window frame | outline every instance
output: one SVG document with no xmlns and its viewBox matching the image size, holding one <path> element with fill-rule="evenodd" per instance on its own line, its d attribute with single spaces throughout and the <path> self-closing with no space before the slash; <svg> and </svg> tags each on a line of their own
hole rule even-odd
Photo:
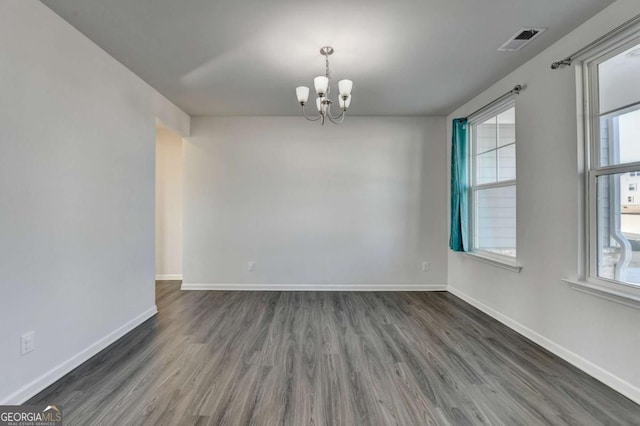
<svg viewBox="0 0 640 426">
<path fill-rule="evenodd" d="M 598 276 L 598 210 L 597 182 L 599 177 L 640 171 L 640 161 L 613 165 L 602 166 L 600 152 L 600 118 L 611 114 L 634 110 L 638 108 L 638 102 L 609 111 L 600 113 L 598 65 L 614 57 L 640 43 L 639 27 L 630 34 L 627 32 L 611 42 L 593 49 L 582 62 L 581 72 L 582 78 L 584 176 L 585 200 L 583 209 L 585 221 L 583 259 L 578 281 L 566 280 L 572 284 L 598 292 L 603 292 L 616 297 L 640 301 L 640 285 Z"/>
<path fill-rule="evenodd" d="M 490 189 L 510 187 L 513 186 L 516 188 L 516 205 L 517 203 L 517 159 L 516 162 L 516 178 L 507 180 L 481 184 L 477 184 L 476 167 L 477 151 L 476 134 L 475 127 L 491 118 L 495 117 L 512 108 L 516 109 L 515 96 L 510 96 L 504 100 L 489 107 L 479 111 L 470 116 L 467 121 L 468 129 L 469 159 L 468 163 L 469 173 L 468 210 L 469 254 L 481 257 L 495 263 L 505 265 L 510 269 L 519 272 L 521 268 L 517 263 L 518 250 L 517 249 L 518 240 L 517 235 L 517 206 L 516 209 L 516 256 L 503 255 L 476 247 L 476 195 L 477 191 Z M 516 160 L 517 158 L 517 135 L 514 143 L 516 150 Z M 496 151 L 503 147 L 509 146 L 510 144 L 495 148 Z M 516 130 L 518 120 L 516 116 Z M 483 153 L 492 151 L 491 150 L 483 151 Z"/>
</svg>

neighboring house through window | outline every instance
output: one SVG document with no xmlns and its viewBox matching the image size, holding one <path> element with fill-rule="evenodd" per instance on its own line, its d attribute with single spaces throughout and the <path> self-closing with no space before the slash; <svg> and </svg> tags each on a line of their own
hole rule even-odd
<svg viewBox="0 0 640 426">
<path fill-rule="evenodd" d="M 481 112 L 470 118 L 471 163 L 470 219 L 471 231 L 471 251 L 515 260 L 516 256 L 516 150 L 515 107 L 512 99 L 487 111 Z"/>
</svg>

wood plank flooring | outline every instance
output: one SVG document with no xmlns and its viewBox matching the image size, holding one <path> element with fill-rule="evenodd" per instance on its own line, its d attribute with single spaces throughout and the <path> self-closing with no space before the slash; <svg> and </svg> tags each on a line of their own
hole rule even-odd
<svg viewBox="0 0 640 426">
<path fill-rule="evenodd" d="M 33 398 L 29 403 L 56 403 L 62 405 L 66 424 L 89 425 L 246 425 L 450 425 L 483 424 L 530 425 L 556 424 L 589 425 L 640 424 L 640 406 L 522 337 L 449 293 L 263 292 L 230 292 L 180 291 L 177 282 L 157 282 L 157 296 L 159 314 Z"/>
</svg>

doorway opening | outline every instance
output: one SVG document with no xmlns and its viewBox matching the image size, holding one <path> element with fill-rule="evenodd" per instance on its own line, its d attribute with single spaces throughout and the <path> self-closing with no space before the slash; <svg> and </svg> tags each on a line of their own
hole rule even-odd
<svg viewBox="0 0 640 426">
<path fill-rule="evenodd" d="M 155 230 L 155 280 L 182 280 L 183 227 L 183 140 L 181 136 L 158 121 L 156 125 L 156 165 Z"/>
</svg>

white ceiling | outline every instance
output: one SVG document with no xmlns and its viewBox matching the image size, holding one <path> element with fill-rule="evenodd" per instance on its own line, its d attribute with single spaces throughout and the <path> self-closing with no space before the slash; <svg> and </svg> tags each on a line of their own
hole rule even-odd
<svg viewBox="0 0 640 426">
<path fill-rule="evenodd" d="M 48 6 L 190 115 L 295 115 L 299 113 L 294 88 L 299 85 L 312 86 L 312 77 L 324 74 L 324 61 L 318 50 L 322 45 L 331 44 L 337 51 L 331 58 L 334 79 L 349 78 L 354 81 L 351 115 L 426 115 L 445 114 L 504 76 L 608 5 L 612 0 L 328 0 L 41 0 Z M 550 28 L 520 52 L 497 52 L 498 48 L 520 28 L 529 26 Z"/>
</svg>

